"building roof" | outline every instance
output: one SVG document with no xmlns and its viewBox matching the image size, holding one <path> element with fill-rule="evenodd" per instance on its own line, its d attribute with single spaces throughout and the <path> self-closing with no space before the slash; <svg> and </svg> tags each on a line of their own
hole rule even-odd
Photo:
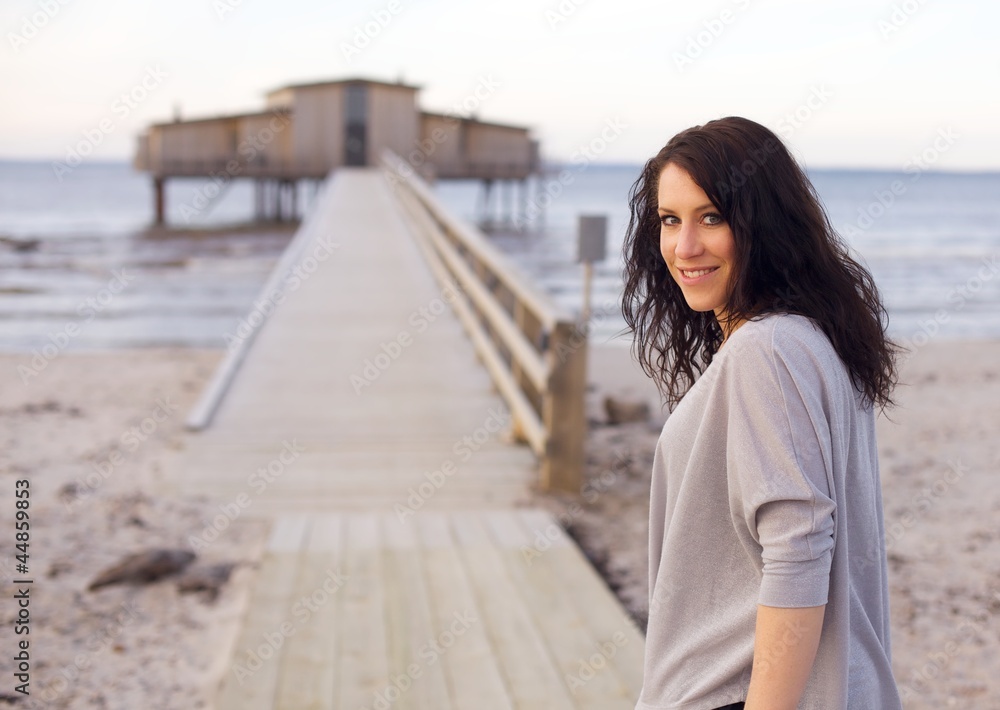
<svg viewBox="0 0 1000 710">
<path fill-rule="evenodd" d="M 202 123 L 228 121 L 236 119 L 264 116 L 268 116 L 276 114 L 288 114 L 292 112 L 290 108 L 281 106 L 266 110 L 214 116 L 210 117 L 196 118 L 191 119 L 183 118 L 176 120 L 165 121 L 151 124 L 151 127 L 162 127 L 183 124 Z"/>
<path fill-rule="evenodd" d="M 394 82 L 389 82 L 358 77 L 349 78 L 296 84 L 283 86 L 267 92 L 264 96 L 270 96 L 284 90 L 291 89 L 317 88 L 342 84 L 355 83 L 363 83 L 395 88 L 404 88 L 416 91 L 421 89 L 422 87 L 415 85 L 406 84 L 400 81 Z"/>
<path fill-rule="evenodd" d="M 454 114 L 449 114 L 427 111 L 420 111 L 421 116 L 425 116 L 458 120 L 469 123 L 476 123 L 493 127 L 529 132 L 531 127 L 503 123 L 499 123 L 488 121 L 483 121 L 475 117 L 465 117 Z"/>
</svg>

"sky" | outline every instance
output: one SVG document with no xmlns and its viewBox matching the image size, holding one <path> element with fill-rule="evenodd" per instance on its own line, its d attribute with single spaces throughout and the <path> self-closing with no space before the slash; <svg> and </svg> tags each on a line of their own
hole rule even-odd
<svg viewBox="0 0 1000 710">
<path fill-rule="evenodd" d="M 130 159 L 137 135 L 151 122 L 263 109 L 265 92 L 292 83 L 358 77 L 417 84 L 422 109 L 475 115 L 483 120 L 530 126 L 547 161 L 571 160 L 586 148 L 597 162 L 636 163 L 650 158 L 677 131 L 726 115 L 743 115 L 773 128 L 808 167 L 901 169 L 920 160 L 927 169 L 1000 171 L 1000 44 L 994 35 L 1000 23 L 1000 3 L 978 0 L 713 0 L 702 2 L 619 0 L 509 0 L 499 3 L 442 0 L 5 0 L 0 8 L 0 159 L 59 159 L 89 134 L 95 159 Z"/>
</svg>

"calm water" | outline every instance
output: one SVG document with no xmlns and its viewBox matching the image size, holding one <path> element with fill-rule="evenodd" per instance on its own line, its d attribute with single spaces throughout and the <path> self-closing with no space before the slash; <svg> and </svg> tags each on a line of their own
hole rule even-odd
<svg viewBox="0 0 1000 710">
<path fill-rule="evenodd" d="M 917 175 L 870 171 L 811 171 L 810 175 L 833 223 L 876 278 L 889 314 L 890 330 L 898 339 L 920 345 L 931 333 L 935 338 L 999 338 L 1000 330 L 1000 174 L 965 174 L 925 173 Z M 576 263 L 576 222 L 580 214 L 608 215 L 608 261 L 595 266 L 593 304 L 615 302 L 621 291 L 621 247 L 629 219 L 627 196 L 640 166 L 591 167 L 575 175 L 573 182 L 549 203 L 541 233 L 515 234 L 498 230 L 491 239 L 563 305 L 576 312 L 581 302 L 582 267 Z M 437 189 L 448 205 L 471 221 L 476 214 L 479 187 L 472 183 L 444 183 Z M 625 324 L 619 315 L 605 318 L 592 332 L 594 342 L 608 342 Z M 504 204 L 508 196 L 494 197 L 493 205 Z M 627 336 L 612 340 L 627 345 Z"/>
<path fill-rule="evenodd" d="M 59 183 L 47 162 L 28 163 L 0 162 L 0 349 L 27 351 L 43 346 L 71 323 L 79 328 L 67 347 L 92 348 L 154 345 L 225 347 L 224 333 L 231 332 L 248 309 L 292 232 L 287 229 L 245 224 L 253 212 L 251 183 L 237 182 L 189 221 L 182 214 L 206 183 L 181 179 L 168 183 L 168 220 L 184 229 L 150 230 L 152 199 L 148 176 L 134 173 L 127 164 L 83 164 Z M 890 312 L 890 326 L 895 336 L 919 344 L 932 329 L 934 338 L 1000 338 L 1000 174 L 923 174 L 918 177 L 878 172 L 816 171 L 811 175 L 833 221 L 873 272 Z M 491 232 L 491 240 L 560 303 L 575 313 L 581 304 L 581 267 L 576 262 L 575 226 L 578 214 L 606 214 L 609 219 L 608 260 L 595 268 L 594 307 L 615 302 L 620 291 L 620 247 L 628 219 L 627 193 L 639 166 L 591 166 L 577 173 L 523 233 L 499 229 Z M 469 221 L 475 219 L 478 183 L 449 181 L 436 187 L 446 204 Z M 624 325 L 616 306 L 605 310 L 591 333 L 594 342 L 608 342 Z M 549 183 L 544 179 L 538 186 L 542 194 Z M 627 346 L 626 337 L 612 341 Z"/>
</svg>

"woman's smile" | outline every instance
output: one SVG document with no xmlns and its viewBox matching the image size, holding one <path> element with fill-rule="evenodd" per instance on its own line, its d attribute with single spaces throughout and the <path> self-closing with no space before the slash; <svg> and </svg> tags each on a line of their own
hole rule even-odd
<svg viewBox="0 0 1000 710">
<path fill-rule="evenodd" d="M 717 317 L 722 317 L 729 297 L 729 278 L 734 269 L 735 243 L 731 229 L 716 207 L 687 171 L 673 163 L 668 163 L 661 173 L 658 184 L 658 208 L 660 224 L 660 252 L 673 278 L 678 283 L 689 307 L 696 311 L 714 311 Z"/>
</svg>

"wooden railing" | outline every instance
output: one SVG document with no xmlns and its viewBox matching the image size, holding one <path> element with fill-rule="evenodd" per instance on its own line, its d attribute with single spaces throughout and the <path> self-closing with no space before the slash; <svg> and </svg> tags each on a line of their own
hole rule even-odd
<svg viewBox="0 0 1000 710">
<path fill-rule="evenodd" d="M 585 332 L 571 316 L 520 274 L 480 231 L 451 215 L 411 166 L 387 149 L 382 155 L 382 163 L 401 203 L 411 215 L 419 245 L 441 286 L 453 284 L 459 292 L 451 302 L 497 389 L 511 410 L 515 435 L 529 444 L 541 461 L 540 488 L 579 492 L 581 487 L 586 427 L 585 405 L 587 340 Z"/>
</svg>

